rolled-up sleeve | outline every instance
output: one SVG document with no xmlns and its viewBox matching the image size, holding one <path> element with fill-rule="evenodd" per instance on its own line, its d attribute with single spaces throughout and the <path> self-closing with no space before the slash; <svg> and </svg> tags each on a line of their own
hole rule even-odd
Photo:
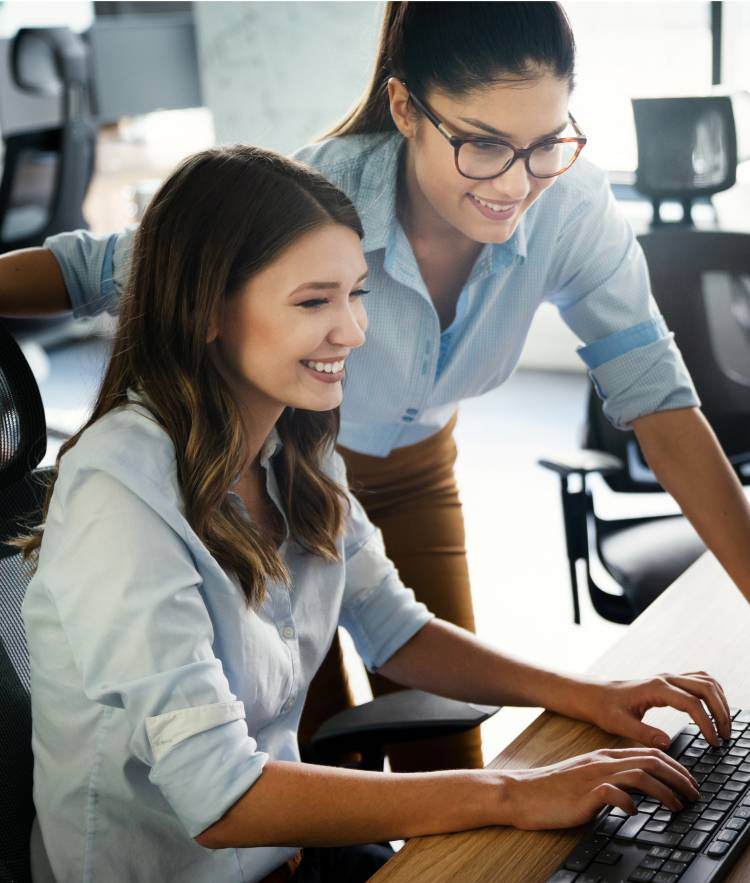
<svg viewBox="0 0 750 883">
<path fill-rule="evenodd" d="M 149 780 L 158 787 L 190 836 L 195 837 L 220 818 L 257 781 L 268 758 L 248 731 L 245 707 L 231 691 L 220 660 L 213 654 L 213 627 L 202 593 L 202 580 L 183 541 L 146 503 L 106 472 L 88 471 L 76 476 L 76 484 L 68 489 L 65 507 L 65 528 L 52 541 L 53 561 L 46 561 L 47 585 L 71 648 L 86 696 L 92 701 L 125 712 L 130 732 L 129 747 L 135 757 L 150 768 Z"/>
<path fill-rule="evenodd" d="M 58 234 L 45 240 L 44 247 L 51 251 L 60 267 L 75 316 L 80 317 L 97 315 L 105 311 L 113 315 L 117 313 L 121 294 L 126 282 L 130 263 L 130 249 L 136 227 L 130 227 L 118 234 L 105 236 L 95 235 L 85 230 Z"/>
<path fill-rule="evenodd" d="M 339 622 L 351 635 L 359 654 L 369 671 L 375 671 L 434 617 L 424 604 L 417 602 L 413 591 L 404 586 L 394 565 L 387 556 L 380 530 L 371 523 L 359 502 L 349 493 L 350 505 L 345 538 L 345 592 Z"/>
<path fill-rule="evenodd" d="M 666 325 L 652 294 L 645 257 L 628 223 L 619 213 L 605 175 L 597 171 L 597 176 L 566 219 L 556 247 L 557 259 L 553 260 L 547 299 L 558 307 L 562 319 L 584 343 L 578 352 L 603 403 L 604 413 L 615 427 L 626 430 L 636 417 L 662 410 L 698 406 L 700 402 L 675 340 Z"/>
</svg>

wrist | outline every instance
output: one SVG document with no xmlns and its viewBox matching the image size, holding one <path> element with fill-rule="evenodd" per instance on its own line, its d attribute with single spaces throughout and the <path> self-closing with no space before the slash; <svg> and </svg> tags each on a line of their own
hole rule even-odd
<svg viewBox="0 0 750 883">
<path fill-rule="evenodd" d="M 495 826 L 510 826 L 514 824 L 514 809 L 517 805 L 518 797 L 518 782 L 512 771 L 504 770 L 486 769 L 481 771 L 483 784 L 481 820 L 478 827 Z"/>
<path fill-rule="evenodd" d="M 563 677 L 555 698 L 554 706 L 547 706 L 551 710 L 571 718 L 595 724 L 605 698 L 604 693 L 605 683 L 591 678 L 573 677 Z"/>
</svg>

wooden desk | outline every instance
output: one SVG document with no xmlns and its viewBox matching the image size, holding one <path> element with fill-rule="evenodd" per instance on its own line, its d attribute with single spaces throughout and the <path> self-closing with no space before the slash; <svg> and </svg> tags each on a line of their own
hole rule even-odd
<svg viewBox="0 0 750 883">
<path fill-rule="evenodd" d="M 722 683 L 731 705 L 750 709 L 750 607 L 710 553 L 703 556 L 633 623 L 624 636 L 588 670 L 595 675 L 613 678 L 641 677 L 662 672 L 708 671 Z M 413 839 L 372 878 L 373 883 L 493 883 L 537 883 L 546 879 L 578 841 L 582 829 L 545 832 L 527 832 L 509 828 L 489 828 L 456 834 Z M 527 768 L 549 764 L 574 755 L 604 747 L 621 747 L 632 743 L 611 736 L 594 727 L 546 711 L 489 764 L 495 768 Z M 674 734 L 688 719 L 672 709 L 653 709 L 646 718 Z M 750 849 L 734 867 L 726 883 L 747 883 L 750 879 Z M 581 640 L 585 640 L 585 629 L 581 630 Z"/>
</svg>

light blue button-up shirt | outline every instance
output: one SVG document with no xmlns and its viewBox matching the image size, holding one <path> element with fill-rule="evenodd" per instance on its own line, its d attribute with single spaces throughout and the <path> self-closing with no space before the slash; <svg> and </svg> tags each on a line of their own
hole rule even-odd
<svg viewBox="0 0 750 883">
<path fill-rule="evenodd" d="M 637 417 L 657 411 L 700 404 L 684 362 L 652 296 L 644 256 L 627 221 L 619 214 L 605 174 L 583 159 L 555 181 L 526 212 L 509 242 L 484 245 L 458 298 L 454 322 L 441 333 L 438 317 L 408 240 L 396 215 L 396 183 L 403 138 L 399 133 L 340 137 L 302 148 L 294 156 L 319 170 L 349 196 L 360 213 L 365 230 L 364 248 L 369 270 L 367 308 L 369 323 L 366 343 L 349 356 L 339 442 L 361 453 L 385 456 L 394 448 L 415 443 L 443 428 L 461 400 L 482 394 L 507 380 L 516 366 L 536 310 L 544 302 L 555 303 L 563 319 L 584 344 L 578 351 L 604 404 L 604 412 L 614 425 L 624 429 Z M 50 238 L 46 244 L 58 258 L 76 314 L 87 316 L 106 308 L 114 313 L 128 267 L 132 230 L 115 237 L 94 237 L 82 231 Z"/>
<path fill-rule="evenodd" d="M 370 671 L 380 666 L 433 616 L 403 585 L 384 551 L 381 535 L 352 496 L 344 533 L 336 541 L 341 560 L 332 564 L 303 551 L 287 534 L 280 551 L 292 577 L 291 589 L 271 581 L 262 607 L 248 610 L 238 582 L 219 566 L 185 519 L 172 442 L 131 393 L 129 404 L 99 419 L 62 458 L 36 571 L 22 604 L 31 662 L 35 806 L 46 852 L 57 883 L 148 883 L 170 880 L 197 883 L 258 881 L 296 852 L 294 848 L 205 849 L 191 839 L 221 817 L 261 777 L 266 760 L 299 761 L 297 729 L 307 689 L 340 623 L 348 630 Z M 274 432 L 261 456 L 269 495 L 283 515 L 272 459 L 280 441 Z M 336 482 L 346 483 L 341 457 L 331 452 L 324 466 Z M 249 517 L 238 496 L 238 517 Z"/>
</svg>

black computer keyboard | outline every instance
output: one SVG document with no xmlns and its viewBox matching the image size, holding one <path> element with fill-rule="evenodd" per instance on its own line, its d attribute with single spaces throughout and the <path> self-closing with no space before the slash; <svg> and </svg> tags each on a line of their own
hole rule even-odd
<svg viewBox="0 0 750 883">
<path fill-rule="evenodd" d="M 668 753 L 690 770 L 700 785 L 700 798 L 679 812 L 671 812 L 650 797 L 637 793 L 632 795 L 637 807 L 637 815 L 629 816 L 619 808 L 606 807 L 596 818 L 593 824 L 559 869 L 548 879 L 547 883 L 676 883 L 710 883 L 722 880 L 750 841 L 750 711 L 732 709 L 732 736 L 715 749 L 702 737 L 699 728 L 692 723 L 683 729 L 673 741 Z"/>
</svg>

